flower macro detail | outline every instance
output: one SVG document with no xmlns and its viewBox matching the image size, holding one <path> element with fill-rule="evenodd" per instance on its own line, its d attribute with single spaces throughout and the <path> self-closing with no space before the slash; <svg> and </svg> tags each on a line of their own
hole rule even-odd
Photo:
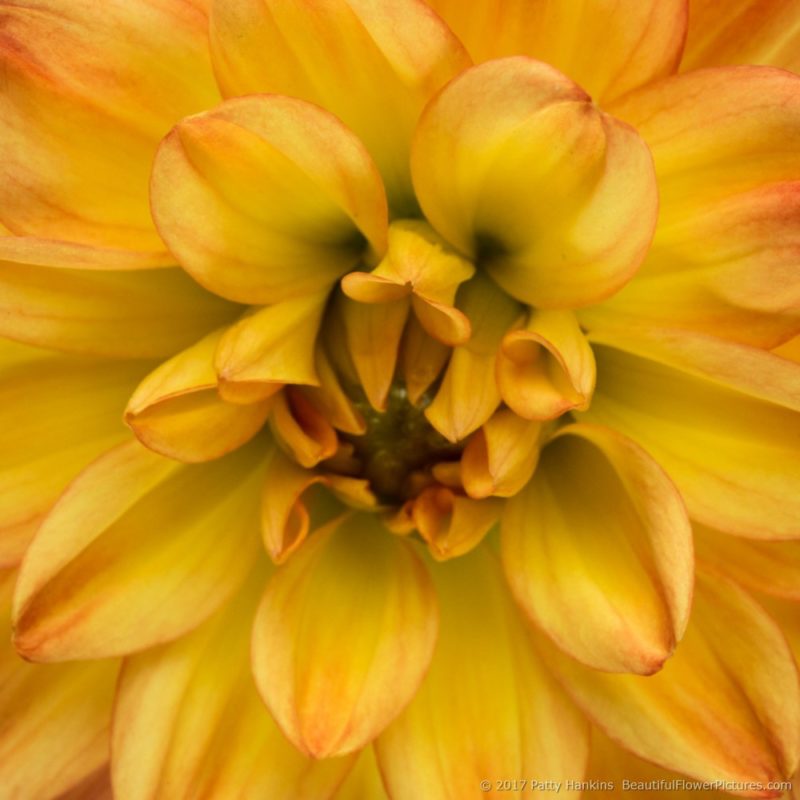
<svg viewBox="0 0 800 800">
<path fill-rule="evenodd" d="M 11 642 L 0 651 L 0 795 L 12 799 L 460 800 L 539 791 L 618 798 L 637 785 L 654 795 L 788 798 L 800 757 L 800 550 L 800 61 L 800 5 L 776 0 L 646 0 L 558 2 L 542 0 L 128 0 L 0 0 L 0 400 L 8 421 L 0 435 L 0 603 Z"/>
</svg>

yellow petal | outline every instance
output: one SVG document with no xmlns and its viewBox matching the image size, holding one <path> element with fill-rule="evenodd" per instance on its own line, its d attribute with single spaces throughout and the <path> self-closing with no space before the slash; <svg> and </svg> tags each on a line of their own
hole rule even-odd
<svg viewBox="0 0 800 800">
<path fill-rule="evenodd" d="M 373 511 L 377 510 L 379 505 L 378 500 L 368 479 L 364 479 L 334 474 L 326 474 L 324 483 L 339 499 L 350 507 L 362 510 Z"/>
<path fill-rule="evenodd" d="M 299 393 L 291 389 L 277 394 L 271 404 L 269 421 L 273 434 L 280 445 L 303 467 L 312 468 L 322 461 L 335 455 L 338 444 L 336 432 L 326 418 Z"/>
<path fill-rule="evenodd" d="M 658 176 L 661 201 L 660 226 L 688 218 L 698 202 L 719 198 L 776 181 L 797 180 L 800 176 L 800 146 L 793 134 L 800 115 L 799 76 L 780 70 L 753 66 L 709 69 L 678 76 L 630 94 L 613 105 L 613 113 L 635 126 L 651 150 Z"/>
<path fill-rule="evenodd" d="M 466 45 L 476 62 L 513 55 L 527 55 L 555 66 L 582 86 L 597 100 L 604 102 L 639 86 L 670 74 L 677 68 L 685 35 L 687 19 L 685 0 L 623 0 L 617 3 L 603 0 L 575 3 L 540 0 L 473 0 L 468 6 L 458 0 L 430 0 L 430 5 L 439 12 Z"/>
<path fill-rule="evenodd" d="M 111 450 L 76 477 L 42 524 L 23 561 L 15 596 L 15 640 L 18 651 L 33 660 L 46 661 L 104 657 L 132 652 L 177 637 L 196 627 L 230 597 L 243 581 L 258 550 L 258 500 L 264 471 L 257 467 L 261 453 L 258 443 L 210 464 L 186 466 L 153 454 L 134 440 Z"/>
<path fill-rule="evenodd" d="M 659 229 L 648 257 L 636 278 L 609 301 L 580 312 L 581 322 L 591 330 L 646 324 L 668 325 L 707 333 L 731 340 L 766 348 L 775 347 L 800 328 L 800 276 L 796 267 L 800 244 L 800 234 L 795 223 L 800 213 L 800 181 L 769 184 L 694 208 L 690 217 Z"/>
<path fill-rule="evenodd" d="M 437 631 L 436 601 L 427 572 L 406 541 L 388 535 L 373 515 L 357 515 L 318 531 L 270 581 L 256 617 L 253 643 L 254 675 L 260 692 L 283 732 L 303 752 L 318 758 L 351 752 L 367 744 L 401 711 L 415 692 L 430 661 Z"/>
<path fill-rule="evenodd" d="M 661 672 L 651 677 L 611 675 L 587 669 L 550 648 L 547 657 L 578 704 L 606 734 L 632 752 L 659 765 L 702 780 L 759 781 L 765 784 L 787 778 L 797 767 L 800 730 L 800 703 L 797 670 L 783 634 L 767 613 L 736 585 L 718 576 L 699 576 L 691 621 L 683 642 Z M 742 793 L 749 797 L 778 798 L 783 792 L 766 790 Z"/>
<path fill-rule="evenodd" d="M 646 145 L 633 129 L 598 110 L 581 88 L 550 66 L 519 56 L 486 63 L 467 71 L 451 82 L 427 107 L 415 135 L 412 156 L 414 183 L 424 214 L 441 234 L 463 252 L 482 261 L 489 274 L 510 294 L 534 306 L 549 308 L 575 307 L 598 301 L 619 289 L 635 273 L 650 243 L 656 221 L 657 193 L 652 161 Z"/>
<path fill-rule="evenodd" d="M 218 97 L 207 49 L 207 17 L 197 6 L 177 0 L 136 2 L 107 0 L 102 15 L 90 0 L 76 0 L 67 4 L 57 0 L 4 4 L 0 14 L 3 40 L 0 44 L 0 70 L 4 77 L 4 90 L 0 99 L 0 149 L 4 153 L 0 170 L 0 218 L 15 234 L 61 238 L 81 243 L 164 254 L 164 246 L 153 227 L 148 204 L 148 180 L 154 149 L 173 122 L 215 103 Z"/>
<path fill-rule="evenodd" d="M 597 309 L 585 310 L 580 319 L 592 329 L 647 322 L 698 330 L 771 349 L 798 329 L 800 284 L 795 267 L 800 243 L 794 222 L 800 208 L 800 147 L 794 134 L 800 122 L 800 78 L 778 70 L 754 67 L 712 69 L 684 75 L 638 91 L 614 105 L 613 112 L 635 125 L 653 153 L 661 201 L 659 222 L 651 251 L 635 279 L 621 293 Z"/>
<path fill-rule="evenodd" d="M 425 393 L 437 380 L 447 362 L 451 349 L 429 335 L 415 317 L 411 317 L 407 323 L 401 347 L 400 367 L 410 402 L 416 405 Z"/>
<path fill-rule="evenodd" d="M 784 0 L 730 0 L 722 6 L 713 0 L 690 0 L 690 25 L 681 67 L 683 71 L 703 67 L 733 64 L 765 64 L 800 72 L 800 14 L 795 3 Z"/>
<path fill-rule="evenodd" d="M 529 486 L 507 503 L 502 525 L 502 553 L 506 574 L 518 602 L 530 616 L 561 648 L 587 665 L 606 671 L 651 674 L 659 670 L 682 636 L 688 619 L 693 583 L 693 562 L 691 530 L 680 496 L 668 477 L 644 451 L 612 430 L 591 426 L 568 426 L 543 452 L 539 467 Z"/>
<path fill-rule="evenodd" d="M 800 432 L 800 365 L 769 353 L 697 335 L 642 329 L 624 335 L 598 334 L 592 336 L 598 367 L 598 385 L 591 407 L 580 417 L 613 427 L 640 443 L 667 471 L 678 486 L 692 517 L 711 527 L 747 537 L 767 539 L 797 538 L 800 534 L 800 455 L 796 445 Z"/>
<path fill-rule="evenodd" d="M 800 541 L 754 541 L 719 532 L 696 523 L 694 540 L 698 560 L 729 576 L 745 587 L 795 601 L 800 600 Z"/>
<path fill-rule="evenodd" d="M 100 271 L 96 269 L 74 269 L 0 261 L 0 335 L 39 346 L 82 354 L 131 358 L 166 357 L 191 344 L 210 330 L 232 319 L 236 312 L 236 307 L 204 291 L 179 269 L 140 271 Z"/>
<path fill-rule="evenodd" d="M 352 765 L 352 759 L 314 761 L 303 756 L 285 740 L 258 696 L 249 671 L 249 633 L 266 570 L 259 568 L 234 600 L 189 636 L 127 659 L 122 670 L 115 708 L 113 734 L 113 781 L 116 794 L 129 800 L 172 800 L 177 797 L 230 798 L 239 797 L 287 800 L 329 798 Z"/>
<path fill-rule="evenodd" d="M 147 368 L 147 363 L 125 361 L 111 362 L 64 356 L 0 340 L 0 413 L 7 422 L 0 429 L 0 566 L 17 565 L 45 513 L 74 475 L 104 451 L 127 438 L 120 414 L 128 394 Z"/>
<path fill-rule="evenodd" d="M 320 291 L 358 263 L 367 242 L 379 255 L 385 247 L 387 218 L 386 199 L 379 174 L 360 142 L 340 121 L 322 109 L 291 97 L 260 95 L 229 100 L 211 111 L 183 120 L 161 144 L 155 159 L 151 190 L 154 219 L 162 236 L 183 267 L 199 282 L 216 293 L 241 302 L 265 304 Z"/>
<path fill-rule="evenodd" d="M 438 561 L 444 561 L 463 555 L 478 546 L 499 519 L 502 506 L 497 499 L 476 500 L 458 495 L 445 487 L 431 487 L 424 490 L 414 501 L 411 510 L 412 518 L 420 534 L 428 544 L 431 555 Z"/>
<path fill-rule="evenodd" d="M 377 765 L 374 750 L 370 745 L 361 752 L 354 767 L 343 784 L 334 796 L 334 800 L 390 800 L 384 788 Z"/>
<path fill-rule="evenodd" d="M 471 332 L 469 321 L 462 312 L 453 307 L 458 286 L 472 277 L 475 271 L 474 266 L 457 254 L 424 222 L 413 220 L 400 220 L 389 227 L 389 242 L 387 255 L 371 273 L 353 272 L 343 278 L 342 289 L 347 296 L 363 303 L 385 303 L 411 294 L 414 310 L 423 328 L 432 336 L 449 345 L 462 344 L 468 340 Z"/>
<path fill-rule="evenodd" d="M 497 355 L 503 335 L 519 319 L 521 307 L 506 295 L 489 279 L 478 276 L 462 286 L 458 298 L 459 306 L 470 321 L 473 335 L 466 344 L 454 348 L 442 382 L 433 401 L 425 410 L 425 415 L 435 429 L 451 441 L 456 442 L 476 430 L 489 419 L 501 402 L 501 397 L 495 378 Z"/>
<path fill-rule="evenodd" d="M 497 377 L 499 389 L 506 404 L 518 414 L 527 419 L 552 419 L 572 409 L 584 409 L 588 407 L 595 382 L 595 364 L 592 352 L 573 314 L 567 311 L 532 311 L 525 328 L 511 331 L 504 337 L 497 364 Z"/>
<path fill-rule="evenodd" d="M 287 560 L 298 547 L 304 542 L 309 529 L 309 514 L 301 498 L 304 493 L 311 485 L 324 481 L 323 477 L 299 466 L 285 455 L 280 449 L 273 445 L 266 452 L 266 468 L 261 505 L 261 530 L 267 552 L 276 564 L 280 564 Z"/>
<path fill-rule="evenodd" d="M 51 239 L 29 236 L 14 236 L 0 228 L 0 261 L 9 261 L 13 263 L 84 270 L 109 270 L 116 271 L 161 268 L 175 265 L 174 257 L 165 252 L 141 252 L 116 248 L 93 246 L 56 239 Z"/>
<path fill-rule="evenodd" d="M 447 27 L 421 0 L 398 0 L 377 4 L 370 0 L 332 0 L 311 4 L 295 0 L 214 0 L 211 25 L 211 44 L 216 73 L 227 96 L 261 92 L 273 92 L 302 98 L 332 111 L 363 140 L 384 177 L 394 209 L 400 214 L 416 210 L 408 169 L 408 149 L 414 126 L 424 104 L 445 83 L 470 63 L 460 44 Z"/>
<path fill-rule="evenodd" d="M 597 728 L 593 726 L 591 740 L 589 768 L 586 781 L 603 781 L 605 788 L 591 791 L 593 800 L 618 800 L 620 793 L 639 793 L 651 800 L 675 800 L 676 796 L 690 800 L 730 800 L 731 794 L 715 790 L 701 782 L 662 768 L 648 762 L 621 748 Z"/>
<path fill-rule="evenodd" d="M 93 800 L 114 800 L 109 767 L 106 765 L 96 771 L 67 792 L 59 796 L 57 800 L 85 800 L 90 797 Z"/>
<path fill-rule="evenodd" d="M 283 384 L 304 384 L 319 385 L 314 363 L 315 342 L 327 298 L 327 291 L 284 301 L 259 310 L 230 327 L 222 337 L 216 352 L 215 363 L 220 382 L 220 395 L 233 402 L 250 402 L 272 396 Z"/>
<path fill-rule="evenodd" d="M 124 419 L 140 441 L 153 451 L 185 462 L 200 462 L 215 459 L 243 445 L 255 435 L 267 419 L 269 403 L 259 402 L 244 406 L 227 403 L 218 396 L 217 377 L 213 368 L 214 353 L 225 329 L 220 329 L 160 365 L 141 382 L 128 402 Z"/>
<path fill-rule="evenodd" d="M 441 607 L 441 631 L 430 670 L 410 706 L 376 741 L 377 756 L 388 794 L 395 800 L 449 800 L 453 798 L 508 797 L 512 793 L 501 788 L 504 780 L 540 778 L 557 781 L 580 780 L 584 772 L 588 745 L 588 728 L 534 653 L 530 641 L 505 588 L 497 564 L 484 547 L 444 565 L 431 565 Z M 581 792 L 565 789 L 560 796 L 575 799 Z M 489 791 L 483 792 L 480 784 L 489 780 Z"/>
<path fill-rule="evenodd" d="M 342 388 L 341 380 L 334 369 L 324 347 L 318 342 L 315 353 L 315 372 L 319 380 L 319 386 L 299 386 L 296 391 L 303 397 L 338 430 L 355 435 L 363 434 L 367 428 L 363 416 Z"/>
<path fill-rule="evenodd" d="M 506 408 L 495 413 L 468 441 L 461 460 L 461 476 L 465 490 L 469 496 L 478 499 L 491 496 L 509 497 L 515 494 L 528 482 L 538 462 L 540 445 L 541 424 L 520 418 Z"/>
<path fill-rule="evenodd" d="M 400 342 L 409 312 L 409 304 L 406 299 L 375 304 L 360 303 L 343 296 L 339 298 L 339 313 L 341 313 L 349 356 L 359 380 L 370 403 L 376 410 L 384 410 L 395 372 Z"/>
<path fill-rule="evenodd" d="M 104 766 L 108 758 L 108 734 L 118 665 L 116 661 L 44 666 L 25 663 L 14 651 L 5 635 L 0 652 L 0 717 L 4 721 L 0 730 L 0 785 L 6 797 L 35 800 L 49 800 L 78 785 Z M 7 571 L 0 573 L 0 623 L 5 632 L 10 628 L 11 597 L 15 574 Z"/>
<path fill-rule="evenodd" d="M 795 362 L 800 363 L 800 335 L 798 335 L 783 343 L 778 347 L 773 350 L 773 352 L 781 357 Z"/>
</svg>

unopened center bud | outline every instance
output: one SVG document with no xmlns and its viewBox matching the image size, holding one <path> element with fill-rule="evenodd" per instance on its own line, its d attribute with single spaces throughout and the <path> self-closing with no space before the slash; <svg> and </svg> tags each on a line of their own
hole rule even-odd
<svg viewBox="0 0 800 800">
<path fill-rule="evenodd" d="M 403 385 L 396 383 L 390 390 L 385 411 L 375 410 L 364 397 L 354 399 L 354 403 L 363 416 L 367 426 L 364 435 L 344 435 L 353 444 L 356 458 L 361 462 L 361 475 L 368 480 L 373 491 L 383 504 L 399 504 L 417 495 L 421 489 L 432 482 L 431 469 L 435 464 L 458 459 L 463 448 L 448 441 L 430 425 L 423 412 L 432 399 L 425 394 L 416 405 L 412 404 Z"/>
</svg>

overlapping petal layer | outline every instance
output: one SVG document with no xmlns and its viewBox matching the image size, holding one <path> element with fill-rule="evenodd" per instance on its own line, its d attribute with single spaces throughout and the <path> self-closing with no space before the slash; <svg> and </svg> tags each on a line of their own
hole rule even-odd
<svg viewBox="0 0 800 800">
<path fill-rule="evenodd" d="M 800 18 L 794 0 L 730 0 L 723 4 L 710 0 L 690 0 L 689 5 L 691 22 L 681 66 L 681 70 L 690 70 L 702 67 L 735 64 L 762 64 L 800 71 Z"/>
<path fill-rule="evenodd" d="M 773 347 L 796 332 L 800 323 L 800 276 L 796 267 L 800 250 L 796 221 L 800 212 L 800 147 L 796 133 L 800 118 L 800 77 L 768 68 L 744 67 L 693 72 L 640 90 L 612 106 L 613 112 L 634 124 L 653 152 L 662 207 L 653 246 L 636 278 L 610 301 L 581 313 L 581 321 L 592 327 L 616 327 L 639 324 L 675 325 L 763 347 Z"/>
<path fill-rule="evenodd" d="M 15 593 L 15 641 L 18 651 L 37 661 L 101 658 L 136 651 L 174 638 L 193 629 L 231 596 L 243 581 L 258 550 L 258 494 L 263 475 L 259 469 L 260 454 L 257 444 L 207 465 L 184 466 L 150 452 L 134 440 L 118 446 L 89 466 L 70 486 L 43 523 L 23 562 Z"/>
<path fill-rule="evenodd" d="M 214 356 L 225 329 L 219 329 L 160 365 L 141 382 L 129 399 L 125 411 L 125 420 L 141 442 L 155 452 L 188 463 L 207 461 L 221 456 L 236 449 L 251 439 L 263 425 L 269 412 L 269 402 L 258 401 L 248 405 L 237 405 L 227 402 L 219 396 L 217 376 L 213 368 Z"/>
<path fill-rule="evenodd" d="M 116 793 L 130 800 L 171 800 L 176 797 L 261 797 L 279 800 L 317 800 L 331 796 L 352 765 L 352 757 L 315 761 L 301 754 L 285 739 L 258 696 L 249 669 L 249 641 L 251 622 L 267 573 L 262 564 L 234 600 L 189 636 L 127 659 L 122 670 L 115 708 L 112 744 L 114 753 L 113 776 Z"/>
<path fill-rule="evenodd" d="M 509 329 L 517 325 L 522 316 L 522 307 L 502 292 L 494 282 L 479 273 L 474 279 L 463 285 L 457 297 L 459 307 L 469 320 L 472 333 L 469 342 L 454 348 L 434 400 L 425 410 L 425 416 L 436 429 L 452 442 L 461 440 L 484 424 L 501 404 L 501 395 L 495 377 L 501 340 Z"/>
<path fill-rule="evenodd" d="M 214 0 L 211 21 L 211 43 L 216 73 L 227 96 L 270 91 L 302 98 L 330 110 L 359 135 L 379 167 L 396 214 L 403 215 L 417 210 L 408 168 L 409 145 L 417 118 L 428 99 L 444 84 L 471 63 L 461 44 L 422 0 L 392 0 L 378 4 L 370 0 L 325 0 L 311 4 L 297 0 Z"/>
<path fill-rule="evenodd" d="M 163 254 L 165 247 L 151 224 L 148 201 L 148 177 L 155 146 L 171 125 L 183 116 L 213 105 L 218 97 L 206 43 L 207 19 L 201 3 L 178 0 L 109 0 L 100 7 L 88 0 L 0 3 L 0 66 L 4 87 L 0 100 L 0 149 L 4 154 L 0 168 L 0 219 L 12 232 Z"/>
<path fill-rule="evenodd" d="M 761 351 L 704 337 L 673 332 L 640 330 L 628 336 L 602 336 L 594 348 L 598 363 L 598 386 L 591 407 L 581 418 L 611 426 L 639 442 L 660 463 L 677 484 L 693 518 L 713 527 L 744 536 L 766 539 L 795 539 L 800 531 L 800 454 L 797 447 L 800 419 L 796 413 L 800 397 L 800 369 L 798 365 Z"/>
<path fill-rule="evenodd" d="M 161 236 L 186 270 L 202 284 L 220 295 L 246 303 L 271 303 L 319 291 L 356 266 L 368 248 L 381 255 L 386 245 L 387 207 L 380 176 L 360 141 L 335 117 L 315 105 L 293 98 L 270 95 L 258 95 L 229 100 L 213 110 L 184 120 L 162 141 L 154 165 L 151 189 L 152 212 Z"/>
<path fill-rule="evenodd" d="M 698 560 L 710 565 L 717 571 L 725 574 L 746 588 L 800 602 L 800 541 L 758 541 L 730 535 L 696 524 L 694 528 Z"/>
<path fill-rule="evenodd" d="M 115 255 L 106 260 L 102 251 L 95 251 L 92 257 L 107 268 L 74 268 L 59 256 L 42 265 L 24 260 L 0 261 L 0 335 L 33 345 L 81 354 L 127 358 L 169 357 L 178 349 L 187 346 L 211 329 L 231 320 L 237 311 L 235 306 L 203 290 L 178 268 L 141 271 L 118 270 Z"/>
<path fill-rule="evenodd" d="M 800 211 L 799 77 L 771 68 L 722 68 L 675 76 L 693 2 L 687 66 L 749 59 L 786 64 L 797 33 L 780 0 L 732 0 L 726 21 L 706 0 L 476 0 L 470 5 L 443 0 L 112 0 L 95 9 L 84 0 L 0 1 L 0 144 L 8 154 L 0 173 L 0 332 L 27 344 L 0 345 L 6 379 L 0 406 L 16 416 L 1 437 L 0 564 L 17 562 L 37 526 L 15 582 L 14 643 L 23 658 L 43 662 L 106 658 L 102 665 L 23 665 L 0 652 L 0 781 L 25 800 L 111 798 L 109 754 L 115 794 L 130 800 L 281 798 L 288 800 L 505 797 L 515 779 L 560 781 L 611 776 L 688 776 L 767 783 L 795 772 L 800 748 L 799 627 L 796 611 L 800 498 L 798 215 Z M 127 657 L 117 691 L 111 755 L 106 730 L 117 656 Z M 692 617 L 693 556 L 688 514 L 693 516 L 701 574 Z M 778 790 L 749 787 L 740 794 L 777 798 Z M 762 592 L 772 618 L 740 586 Z M 587 717 L 600 728 L 591 757 Z M 31 344 L 70 352 L 32 355 Z"/>
<path fill-rule="evenodd" d="M 22 661 L 9 642 L 4 641 L 0 650 L 0 714 L 4 723 L 0 727 L 0 784 L 7 797 L 35 800 L 50 800 L 73 787 L 103 768 L 108 760 L 108 736 L 118 663 L 114 661 L 69 665 L 32 665 Z M 0 613 L 5 629 L 10 628 L 11 602 L 16 573 L 4 570 L 0 575 Z"/>
<path fill-rule="evenodd" d="M 441 629 L 430 670 L 411 704 L 375 742 L 380 767 L 389 795 L 397 800 L 471 798 L 507 796 L 497 789 L 496 781 L 515 776 L 540 776 L 555 780 L 580 780 L 584 772 L 588 746 L 588 728 L 533 651 L 531 643 L 506 590 L 495 558 L 483 547 L 459 559 L 431 568 L 441 607 Z M 490 781 L 490 791 L 481 791 L 481 780 Z M 562 795 L 575 798 L 580 793 L 566 790 Z"/>
<path fill-rule="evenodd" d="M 148 367 L 147 362 L 125 361 L 110 362 L 65 356 L 3 340 L 0 344 L 0 409 L 6 422 L 0 430 L 0 565 L 7 568 L 18 563 L 45 513 L 75 474 L 101 453 L 126 438 L 119 411 L 132 387 Z"/>
<path fill-rule="evenodd" d="M 649 677 L 609 675 L 587 669 L 547 648 L 547 661 L 565 682 L 569 692 L 602 730 L 630 751 L 657 764 L 703 780 L 761 781 L 765 788 L 760 791 L 738 791 L 746 797 L 779 797 L 783 792 L 765 789 L 768 782 L 788 778 L 797 767 L 800 726 L 800 699 L 796 666 L 782 632 L 766 612 L 735 584 L 716 576 L 699 576 L 691 621 L 683 642 L 659 674 Z"/>
<path fill-rule="evenodd" d="M 635 130 L 598 110 L 580 87 L 550 66 L 523 57 L 488 62 L 466 71 L 452 82 L 427 106 L 416 132 L 412 152 L 412 171 L 416 192 L 425 215 L 438 232 L 465 253 L 480 260 L 493 278 L 515 298 L 540 307 L 575 307 L 600 300 L 620 288 L 637 271 L 652 237 L 657 211 L 657 192 L 650 154 Z"/>
<path fill-rule="evenodd" d="M 467 5 L 459 0 L 430 0 L 430 5 L 440 13 L 465 44 L 476 62 L 521 54 L 552 64 L 582 86 L 598 101 L 605 102 L 637 87 L 672 73 L 678 67 L 687 23 L 687 0 L 593 0 L 577 3 L 554 0 L 473 0 Z"/>
<path fill-rule="evenodd" d="M 533 481 L 507 504 L 503 520 L 502 552 L 505 571 L 517 600 L 536 623 L 549 634 L 560 647 L 583 662 L 600 670 L 649 674 L 657 671 L 674 649 L 686 628 L 692 592 L 693 561 L 690 526 L 679 493 L 664 472 L 645 452 L 612 430 L 591 426 L 567 426 L 545 450 Z"/>
</svg>

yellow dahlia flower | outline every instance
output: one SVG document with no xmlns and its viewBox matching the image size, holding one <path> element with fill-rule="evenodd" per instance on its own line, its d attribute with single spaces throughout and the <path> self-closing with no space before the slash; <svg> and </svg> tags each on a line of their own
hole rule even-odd
<svg viewBox="0 0 800 800">
<path fill-rule="evenodd" d="M 0 594 L 9 640 L 0 653 L 0 798 L 146 800 L 462 800 L 540 795 L 776 798 L 788 793 L 800 750 L 800 548 L 800 76 L 800 2 L 780 0 L 1 0 L 0 5 L 0 408 Z"/>
</svg>

